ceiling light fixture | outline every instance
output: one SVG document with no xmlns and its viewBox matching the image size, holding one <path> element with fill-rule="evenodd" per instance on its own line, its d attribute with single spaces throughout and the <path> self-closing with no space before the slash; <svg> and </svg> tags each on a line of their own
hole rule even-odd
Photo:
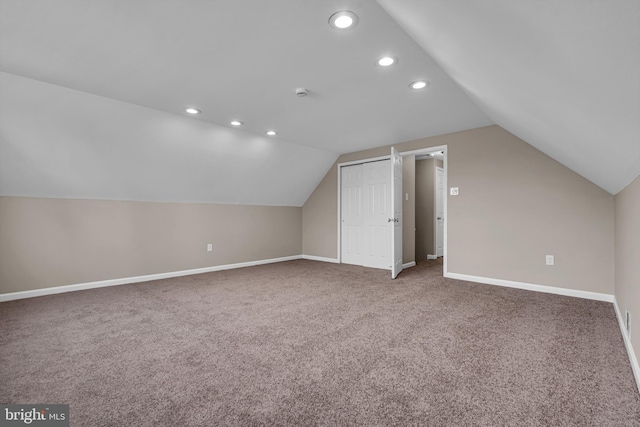
<svg viewBox="0 0 640 427">
<path fill-rule="evenodd" d="M 265 132 L 268 136 L 273 136 L 277 135 L 277 132 L 274 130 L 269 130 Z"/>
<path fill-rule="evenodd" d="M 340 11 L 335 13 L 329 18 L 329 22 L 332 27 L 340 30 L 352 28 L 358 23 L 358 18 L 356 14 L 350 11 Z"/>
<path fill-rule="evenodd" d="M 389 56 L 386 56 L 379 58 L 376 63 L 380 66 L 383 67 L 387 67 L 393 65 L 397 63 L 397 59 L 394 57 Z"/>
<path fill-rule="evenodd" d="M 243 125 L 243 122 L 242 121 L 234 120 L 229 123 L 233 126 L 239 126 Z"/>
<path fill-rule="evenodd" d="M 185 108 L 185 111 L 190 114 L 196 115 L 201 113 L 201 110 L 192 107 L 189 107 Z"/>
<path fill-rule="evenodd" d="M 420 80 L 412 82 L 409 86 L 412 90 L 413 89 L 417 90 L 422 89 L 430 85 L 431 84 L 427 81 L 421 80 Z"/>
</svg>

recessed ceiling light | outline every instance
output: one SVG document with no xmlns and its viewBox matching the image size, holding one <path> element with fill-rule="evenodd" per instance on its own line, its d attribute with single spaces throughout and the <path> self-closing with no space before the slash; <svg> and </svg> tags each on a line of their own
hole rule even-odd
<svg viewBox="0 0 640 427">
<path fill-rule="evenodd" d="M 239 126 L 243 125 L 243 122 L 242 121 L 234 120 L 229 123 L 233 126 Z"/>
<path fill-rule="evenodd" d="M 397 59 L 393 57 L 389 56 L 385 56 L 378 59 L 377 62 L 378 65 L 383 67 L 387 67 L 393 65 L 397 63 Z"/>
<path fill-rule="evenodd" d="M 201 110 L 192 107 L 189 107 L 185 108 L 185 111 L 190 114 L 196 115 L 201 113 Z"/>
<path fill-rule="evenodd" d="M 332 27 L 338 29 L 346 29 L 353 28 L 358 22 L 358 18 L 356 14 L 350 11 L 341 11 L 335 13 L 330 17 L 329 22 Z"/>
<path fill-rule="evenodd" d="M 277 132 L 274 130 L 269 130 L 265 132 L 268 136 L 273 136 L 277 135 Z"/>
<path fill-rule="evenodd" d="M 419 81 L 415 81 L 410 84 L 409 87 L 416 90 L 422 89 L 428 86 L 429 86 L 430 83 L 427 81 L 421 80 L 417 80 Z"/>
</svg>

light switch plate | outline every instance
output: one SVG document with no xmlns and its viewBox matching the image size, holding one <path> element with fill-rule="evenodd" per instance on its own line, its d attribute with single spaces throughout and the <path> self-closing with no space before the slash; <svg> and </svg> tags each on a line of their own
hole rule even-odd
<svg viewBox="0 0 640 427">
<path fill-rule="evenodd" d="M 450 190 L 450 194 L 451 196 L 455 196 L 459 194 L 459 188 L 457 187 L 451 187 Z"/>
<path fill-rule="evenodd" d="M 554 255 L 546 255 L 546 265 L 554 266 L 553 265 L 555 264 L 555 260 Z"/>
</svg>

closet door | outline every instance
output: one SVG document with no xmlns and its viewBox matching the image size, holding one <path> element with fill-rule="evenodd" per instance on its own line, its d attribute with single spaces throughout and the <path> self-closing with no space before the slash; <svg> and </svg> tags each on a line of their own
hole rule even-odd
<svg viewBox="0 0 640 427">
<path fill-rule="evenodd" d="M 348 264 L 363 265 L 365 244 L 364 239 L 364 221 L 363 208 L 364 204 L 363 195 L 363 164 L 341 167 L 341 246 L 342 262 Z"/>
<path fill-rule="evenodd" d="M 364 206 L 364 213 L 363 217 L 365 230 L 364 242 L 365 246 L 363 265 L 369 267 L 387 269 L 391 269 L 391 227 L 394 225 L 389 223 L 389 219 L 393 216 L 391 212 L 392 207 L 390 181 L 390 160 L 383 160 L 364 164 L 364 185 L 365 189 Z"/>
<path fill-rule="evenodd" d="M 391 269 L 391 232 L 389 218 L 391 217 L 390 166 L 390 160 L 379 161 L 341 167 L 341 262 L 346 263 L 376 268 Z"/>
</svg>

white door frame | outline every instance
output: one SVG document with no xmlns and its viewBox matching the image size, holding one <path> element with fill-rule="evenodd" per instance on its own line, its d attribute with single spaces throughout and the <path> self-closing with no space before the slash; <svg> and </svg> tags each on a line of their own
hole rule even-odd
<svg viewBox="0 0 640 427">
<path fill-rule="evenodd" d="M 446 197 L 446 188 L 444 185 L 444 168 L 440 168 L 439 166 L 435 166 L 435 189 L 434 218 L 435 222 L 434 233 L 434 246 L 436 254 L 436 259 L 439 255 L 438 254 L 438 205 L 438 171 L 441 170 L 442 172 L 442 189 L 444 194 L 442 196 L 442 202 L 444 205 L 444 200 Z M 443 254 L 440 256 L 444 256 L 444 224 L 445 220 L 444 211 L 444 206 L 442 206 L 443 210 L 443 219 L 442 223 L 443 227 Z"/>
<path fill-rule="evenodd" d="M 437 146 L 402 152 L 400 154 L 404 156 L 413 155 L 417 156 L 422 155 L 436 151 L 443 151 L 443 168 L 444 170 L 443 177 L 445 192 L 445 196 L 443 202 L 444 215 L 443 238 L 443 255 L 444 259 L 443 264 L 443 278 L 448 272 L 448 216 L 448 145 L 440 145 L 442 146 Z"/>
<path fill-rule="evenodd" d="M 402 215 L 403 209 L 403 184 L 402 180 L 403 176 L 403 158 L 395 147 L 391 147 L 391 166 L 390 170 L 391 184 L 391 216 L 394 218 L 389 218 L 389 221 L 393 220 L 393 224 L 391 224 L 391 272 L 392 280 L 396 278 L 403 268 L 403 220 Z"/>
<path fill-rule="evenodd" d="M 443 252 L 444 259 L 443 266 L 443 274 L 445 277 L 448 272 L 448 180 L 448 145 L 436 146 L 401 152 L 399 154 L 403 156 L 414 155 L 421 155 L 437 151 L 443 151 L 444 155 L 443 160 L 443 165 L 444 173 L 443 175 L 445 192 L 444 203 L 444 211 L 445 223 L 444 221 Z M 337 188 L 337 245 L 338 263 L 342 263 L 341 237 L 341 167 L 368 162 L 390 159 L 390 155 L 383 156 L 352 161 L 337 164 L 337 173 L 338 177 Z"/>
</svg>

